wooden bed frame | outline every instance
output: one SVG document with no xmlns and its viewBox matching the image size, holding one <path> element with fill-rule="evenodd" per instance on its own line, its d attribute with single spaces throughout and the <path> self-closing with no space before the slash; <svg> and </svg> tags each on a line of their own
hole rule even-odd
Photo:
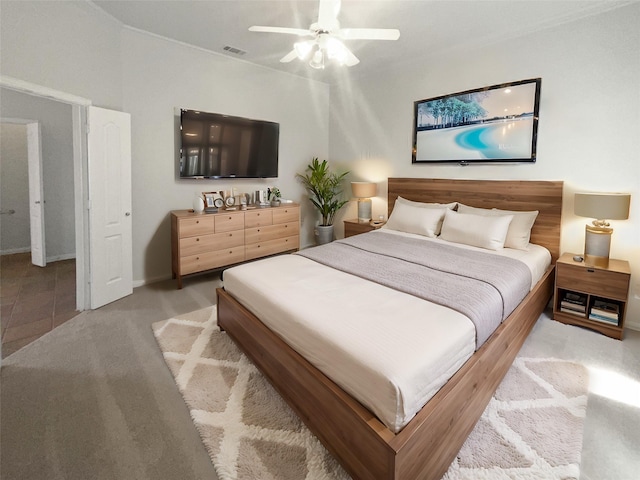
<svg viewBox="0 0 640 480">
<path fill-rule="evenodd" d="M 553 262 L 541 280 L 486 342 L 399 433 L 393 433 L 370 412 L 292 349 L 270 330 L 254 315 L 222 289 L 218 289 L 218 323 L 266 376 L 280 394 L 353 478 L 374 480 L 441 479 L 475 425 L 552 294 L 554 265 L 559 253 L 563 182 L 539 181 L 491 181 L 391 178 L 388 183 L 389 213 L 398 195 L 414 201 L 445 203 L 455 201 L 478 207 L 493 207 L 511 210 L 540 210 L 532 232 L 532 242 L 543 245 L 552 252 Z"/>
</svg>

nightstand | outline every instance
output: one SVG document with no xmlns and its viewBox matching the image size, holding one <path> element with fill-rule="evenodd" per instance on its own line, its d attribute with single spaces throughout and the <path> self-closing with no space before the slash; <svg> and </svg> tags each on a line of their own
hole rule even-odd
<svg viewBox="0 0 640 480">
<path fill-rule="evenodd" d="M 630 281 L 630 267 L 628 262 L 623 260 L 610 259 L 607 267 L 588 266 L 583 262 L 574 262 L 572 253 L 565 253 L 558 260 L 556 264 L 556 276 L 554 296 L 553 319 L 567 324 L 580 326 L 595 330 L 613 338 L 622 339 L 624 328 L 625 313 Z"/>
<path fill-rule="evenodd" d="M 348 220 L 344 220 L 344 232 L 345 238 L 355 235 L 372 231 L 380 228 L 384 223 L 376 226 L 372 226 L 369 222 L 360 222 L 356 219 L 350 219 Z"/>
</svg>

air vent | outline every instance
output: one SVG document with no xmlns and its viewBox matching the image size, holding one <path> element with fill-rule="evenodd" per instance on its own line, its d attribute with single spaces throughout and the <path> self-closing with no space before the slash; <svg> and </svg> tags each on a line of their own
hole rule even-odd
<svg viewBox="0 0 640 480">
<path fill-rule="evenodd" d="M 246 54 L 247 52 L 238 48 L 230 46 L 226 45 L 228 46 L 224 46 L 223 49 L 224 50 L 230 53 L 241 56 Z"/>
</svg>

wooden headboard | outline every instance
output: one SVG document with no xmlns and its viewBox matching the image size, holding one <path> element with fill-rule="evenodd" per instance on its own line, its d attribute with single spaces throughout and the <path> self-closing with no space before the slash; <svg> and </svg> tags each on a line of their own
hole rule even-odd
<svg viewBox="0 0 640 480">
<path fill-rule="evenodd" d="M 551 252 L 553 263 L 560 256 L 560 236 L 563 181 L 481 180 L 431 179 L 423 178 L 388 178 L 388 214 L 390 215 L 398 195 L 412 201 L 444 203 L 459 202 L 473 207 L 486 208 L 495 208 L 518 211 L 538 210 L 539 214 L 532 229 L 531 242 L 545 247 Z"/>
</svg>

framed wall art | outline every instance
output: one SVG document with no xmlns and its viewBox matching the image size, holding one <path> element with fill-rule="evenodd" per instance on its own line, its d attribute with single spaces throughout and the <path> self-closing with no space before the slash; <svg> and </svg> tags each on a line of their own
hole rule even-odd
<svg viewBox="0 0 640 480">
<path fill-rule="evenodd" d="M 502 162 L 535 162 L 541 83 L 541 78 L 535 78 L 475 89 L 414 102 L 414 121 L 412 163 L 459 163 L 465 165 L 473 163 Z"/>
</svg>

